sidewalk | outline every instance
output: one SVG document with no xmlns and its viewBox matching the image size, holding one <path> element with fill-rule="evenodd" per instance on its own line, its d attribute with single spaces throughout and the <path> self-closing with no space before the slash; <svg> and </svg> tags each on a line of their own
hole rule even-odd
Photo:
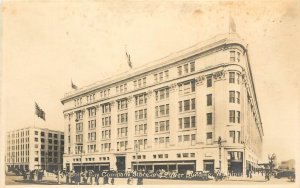
<svg viewBox="0 0 300 188">
<path fill-rule="evenodd" d="M 265 178 L 266 177 L 261 175 L 261 174 L 254 174 L 253 173 L 252 178 L 245 176 L 227 176 L 229 177 L 224 180 L 226 181 L 245 181 L 260 182 L 266 182 Z"/>
</svg>

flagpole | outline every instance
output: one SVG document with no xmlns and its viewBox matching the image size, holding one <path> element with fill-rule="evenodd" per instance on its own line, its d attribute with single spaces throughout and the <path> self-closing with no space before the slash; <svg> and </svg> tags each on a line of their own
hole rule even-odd
<svg viewBox="0 0 300 188">
<path fill-rule="evenodd" d="M 33 112 L 34 119 L 33 117 L 34 123 L 34 129 L 35 127 L 35 117 L 36 113 L 35 115 L 36 107 L 36 102 L 34 102 L 34 114 Z"/>
</svg>

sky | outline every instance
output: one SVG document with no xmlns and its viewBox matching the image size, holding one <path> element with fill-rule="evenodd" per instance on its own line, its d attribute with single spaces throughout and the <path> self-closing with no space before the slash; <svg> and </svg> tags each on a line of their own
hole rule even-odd
<svg viewBox="0 0 300 188">
<path fill-rule="evenodd" d="M 134 67 L 142 66 L 150 62 L 219 34 L 227 33 L 229 26 L 228 18 L 230 14 L 235 21 L 237 33 L 247 41 L 250 56 L 250 60 L 264 131 L 263 155 L 266 162 L 268 154 L 275 153 L 280 161 L 296 157 L 296 151 L 299 147 L 299 141 L 297 137 L 299 132 L 299 81 L 297 74 L 300 70 L 299 59 L 299 2 L 295 1 L 200 1 L 170 1 L 166 2 L 152 1 L 141 1 L 135 2 L 123 1 L 8 1 L 2 5 L 2 35 L 1 100 L 1 126 L 5 131 L 29 126 L 38 125 L 53 129 L 63 130 L 63 105 L 59 102 L 66 92 L 71 91 L 71 80 L 80 87 L 91 84 L 129 69 L 126 63 L 125 48 L 131 54 L 131 58 Z M 34 104 L 35 100 L 46 113 L 46 123 L 34 116 Z"/>
</svg>

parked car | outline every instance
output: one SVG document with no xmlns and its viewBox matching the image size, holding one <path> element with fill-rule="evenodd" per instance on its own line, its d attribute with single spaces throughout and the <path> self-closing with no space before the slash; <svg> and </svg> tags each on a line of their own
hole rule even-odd
<svg viewBox="0 0 300 188">
<path fill-rule="evenodd" d="M 282 178 L 287 178 L 295 176 L 295 172 L 293 171 L 283 171 L 279 172 L 274 176 L 279 179 Z"/>
</svg>

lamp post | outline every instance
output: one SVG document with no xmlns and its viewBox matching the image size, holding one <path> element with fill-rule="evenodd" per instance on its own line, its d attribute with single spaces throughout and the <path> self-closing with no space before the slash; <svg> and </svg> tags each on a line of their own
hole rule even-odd
<svg viewBox="0 0 300 188">
<path fill-rule="evenodd" d="M 135 144 L 136 158 L 136 169 L 138 173 L 138 162 L 139 164 L 138 157 L 138 153 L 140 150 L 140 145 L 138 144 L 138 140 L 136 144 Z"/>
<path fill-rule="evenodd" d="M 84 150 L 81 150 L 80 156 L 81 158 L 81 166 L 80 170 L 81 168 L 80 172 L 82 172 L 83 160 L 82 159 L 84 152 Z"/>
<path fill-rule="evenodd" d="M 221 152 L 222 142 L 225 142 L 223 141 L 222 140 L 220 136 L 219 136 L 218 140 L 219 152 L 219 168 L 221 173 Z"/>
<path fill-rule="evenodd" d="M 45 169 L 47 173 L 48 168 L 47 164 L 48 166 L 47 162 L 48 164 L 48 151 L 45 151 L 46 158 L 45 159 Z"/>
</svg>

